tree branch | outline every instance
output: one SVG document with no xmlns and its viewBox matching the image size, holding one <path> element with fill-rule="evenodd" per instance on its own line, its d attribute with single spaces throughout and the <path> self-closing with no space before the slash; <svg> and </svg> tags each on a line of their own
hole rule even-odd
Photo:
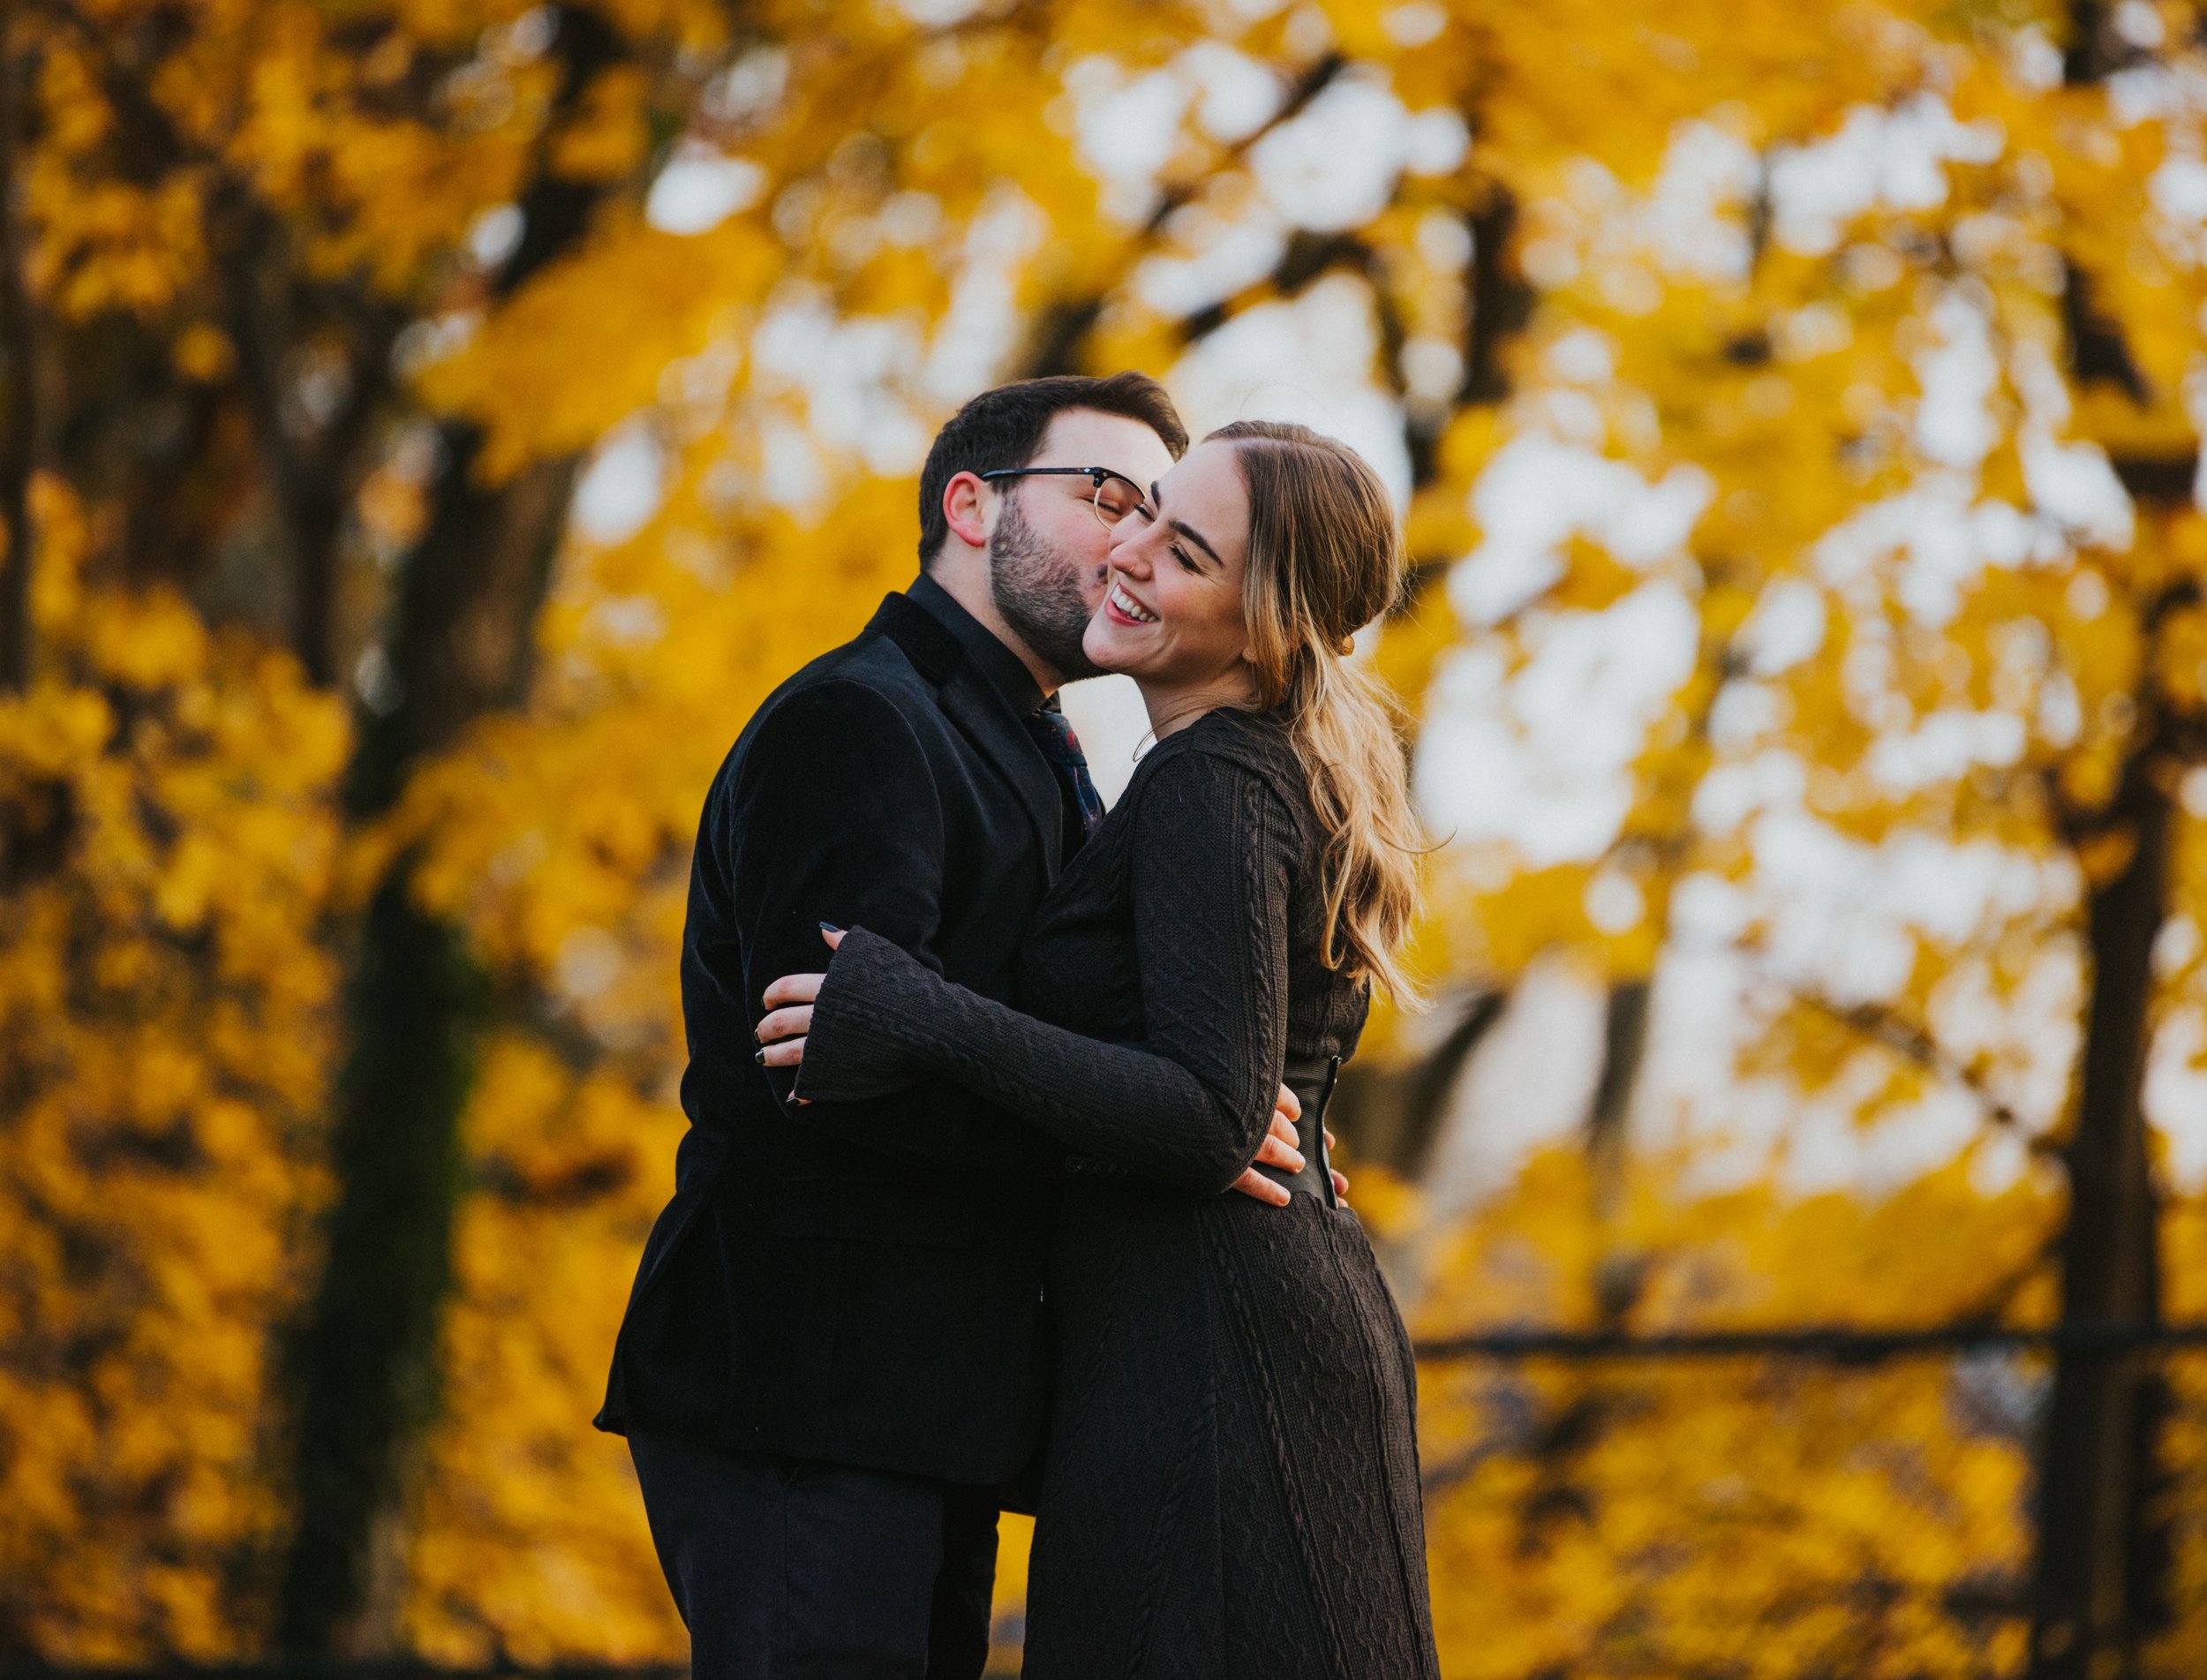
<svg viewBox="0 0 2207 1680">
<path fill-rule="evenodd" d="M 1141 259 L 1151 250 L 1174 213 L 1194 200 L 1202 185 L 1239 163 L 1260 140 L 1298 116 L 1347 68 L 1348 58 L 1336 52 L 1318 60 L 1294 82 L 1279 108 L 1253 132 L 1223 148 L 1209 170 L 1165 189 L 1143 226 L 1127 241 L 1111 281 L 1083 297 L 1063 299 L 1043 311 L 1021 377 L 1035 377 L 1073 371 L 1078 350 L 1098 319 L 1108 298 L 1123 284 Z"/>
<path fill-rule="evenodd" d="M 1801 1006 L 1849 1028 L 1972 1096 L 1990 1120 L 2021 1135 L 2032 1153 L 2059 1156 L 2060 1147 L 2045 1138 L 2030 1133 L 2014 1110 L 1987 1089 L 1977 1076 L 1947 1053 L 1923 1028 L 1883 1006 L 1873 1004 L 1842 1006 L 1812 992 L 1788 988 Z"/>
</svg>

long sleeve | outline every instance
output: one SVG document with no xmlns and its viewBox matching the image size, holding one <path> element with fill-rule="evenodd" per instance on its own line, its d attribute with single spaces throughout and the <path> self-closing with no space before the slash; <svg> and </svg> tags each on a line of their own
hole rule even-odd
<svg viewBox="0 0 2207 1680">
<path fill-rule="evenodd" d="M 698 953 L 697 991 L 717 1000 L 705 1021 L 692 1019 L 692 1066 L 701 1063 L 698 1028 L 736 1037 L 738 1077 L 761 1077 L 750 1062 L 765 986 L 778 975 L 817 968 L 827 953 L 817 924 L 862 922 L 913 954 L 915 966 L 933 972 L 945 858 L 940 812 L 930 771 L 909 727 L 886 698 L 858 684 L 831 684 L 793 696 L 772 714 L 744 771 L 708 813 L 705 829 L 731 906 L 723 924 L 744 930 L 740 948 Z M 940 1080 L 920 1080 L 890 1103 L 789 1104 L 787 1074 L 770 1074 L 790 1122 L 921 1163 L 991 1171 L 1044 1171 L 1055 1156 L 1043 1141 L 962 1089 Z"/>
<path fill-rule="evenodd" d="M 799 1088 L 811 1098 L 872 1096 L 923 1072 L 956 1081 L 1087 1156 L 1196 1192 L 1223 1191 L 1252 1161 L 1267 1129 L 1284 1054 L 1289 886 L 1296 851 L 1293 825 L 1283 799 L 1251 768 L 1207 751 L 1179 750 L 1144 780 L 1134 811 L 1132 899 L 1145 1021 L 1141 1044 L 1110 1044 L 1051 1026 L 949 983 L 888 941 L 855 927 L 831 963 L 815 1011 Z"/>
</svg>

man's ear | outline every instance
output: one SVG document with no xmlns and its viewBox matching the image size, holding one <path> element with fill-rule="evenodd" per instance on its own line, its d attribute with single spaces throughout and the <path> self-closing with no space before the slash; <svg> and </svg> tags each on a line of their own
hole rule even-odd
<svg viewBox="0 0 2207 1680">
<path fill-rule="evenodd" d="M 951 533 L 971 547 L 986 548 L 990 538 L 985 515 L 990 488 L 974 473 L 964 471 L 953 476 L 945 486 L 941 509 Z"/>
</svg>

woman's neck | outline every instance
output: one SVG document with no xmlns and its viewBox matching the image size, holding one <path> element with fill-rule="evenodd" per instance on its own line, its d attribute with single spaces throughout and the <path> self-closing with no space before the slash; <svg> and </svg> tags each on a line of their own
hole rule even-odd
<svg viewBox="0 0 2207 1680">
<path fill-rule="evenodd" d="M 1190 685 L 1160 686 L 1135 679 L 1149 719 L 1153 738 L 1160 741 L 1190 726 L 1208 713 L 1222 706 L 1247 704 L 1254 692 L 1247 673 L 1239 670 L 1208 682 Z"/>
</svg>

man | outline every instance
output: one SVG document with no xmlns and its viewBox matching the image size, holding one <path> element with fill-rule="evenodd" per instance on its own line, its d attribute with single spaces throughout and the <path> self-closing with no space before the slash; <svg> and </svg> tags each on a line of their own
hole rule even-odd
<svg viewBox="0 0 2207 1680">
<path fill-rule="evenodd" d="M 1041 1321 L 1044 1250 L 1058 1156 L 1048 1141 L 953 1088 L 923 1085 L 878 1104 L 793 1104 L 787 1076 L 758 1065 L 754 1034 L 770 979 L 821 966 L 821 923 L 866 925 L 978 992 L 1007 998 L 1019 937 L 1058 870 L 1103 814 L 1075 742 L 1050 697 L 1065 679 L 1091 674 L 1080 641 L 1103 591 L 1111 528 L 1187 447 L 1163 388 L 1132 373 L 1033 380 L 983 393 L 953 417 L 933 445 L 920 482 L 922 577 L 884 604 L 857 639 L 815 661 L 772 695 L 734 745 L 707 798 L 696 847 L 681 975 L 689 1052 L 676 1194 L 652 1232 L 618 1343 L 599 1427 L 628 1435 L 661 1563 L 690 1631 L 697 1677 L 972 1680 L 986 1661 L 999 1489 L 1028 1465 L 1042 1436 L 1048 1357 Z M 1284 1121 L 1260 1160 L 1299 1167 Z M 1252 1171 L 1241 1188 L 1269 1202 L 1283 1195 Z"/>
</svg>

